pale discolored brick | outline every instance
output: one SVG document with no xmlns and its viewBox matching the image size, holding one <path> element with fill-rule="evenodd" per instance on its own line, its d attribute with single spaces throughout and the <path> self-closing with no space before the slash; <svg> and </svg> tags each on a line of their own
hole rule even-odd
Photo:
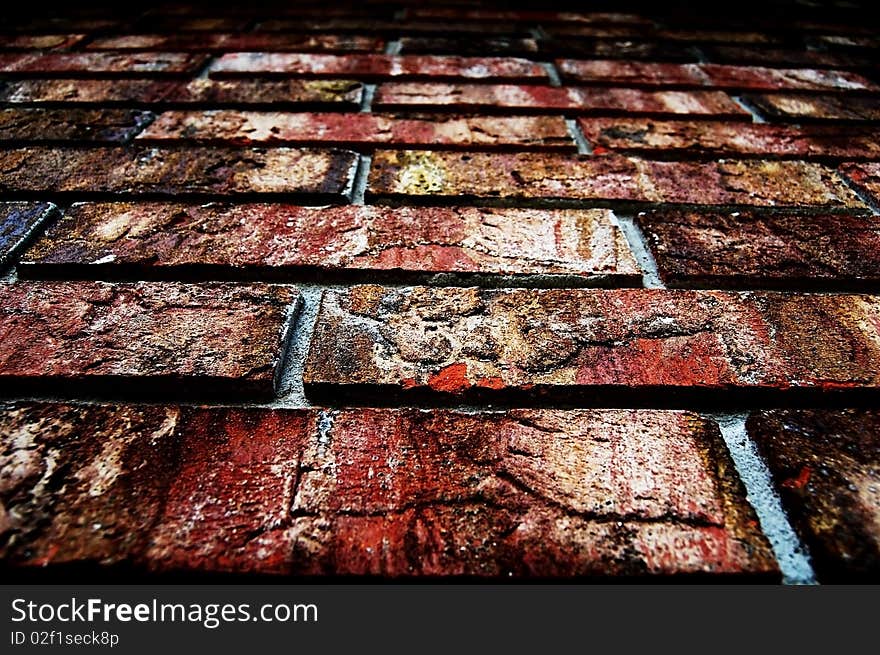
<svg viewBox="0 0 880 655">
<path fill-rule="evenodd" d="M 880 391 L 880 300 L 873 296 L 711 292 L 663 290 L 503 290 L 361 287 L 325 292 L 304 373 L 305 390 L 315 398 L 348 396 L 361 401 L 379 398 L 522 402 L 655 402 L 729 401 L 740 396 L 818 396 L 834 390 Z"/>
<path fill-rule="evenodd" d="M 268 143 L 308 145 L 334 145 L 340 147 L 424 147 L 465 149 L 472 148 L 531 150 L 575 150 L 575 145 L 561 116 L 547 117 L 490 117 L 409 119 L 377 114 L 248 112 L 228 111 L 165 112 L 138 137 L 139 141 L 165 143 L 182 140 L 208 144 L 232 144 L 247 145 Z"/>
<path fill-rule="evenodd" d="M 828 121 L 880 121 L 880 98 L 820 95 L 768 94 L 766 95 L 747 95 L 746 100 L 766 116 L 774 120 L 799 121 L 805 120 Z"/>
<path fill-rule="evenodd" d="M 4 345 L 0 358 L 0 384 L 5 389 L 91 388 L 111 392 L 127 387 L 151 393 L 201 395 L 225 393 L 243 397 L 272 395 L 278 378 L 293 308 L 299 303 L 297 290 L 289 287 L 162 283 L 117 284 L 78 282 L 0 284 L 0 332 Z"/>
<path fill-rule="evenodd" d="M 445 273 L 521 276 L 567 276 L 571 283 L 639 284 L 640 272 L 624 238 L 607 210 L 544 210 L 472 208 L 395 208 L 354 206 L 311 208 L 273 204 L 88 203 L 72 205 L 58 224 L 28 252 L 21 264 L 21 275 L 57 277 L 60 271 L 80 277 L 135 271 L 137 276 L 162 276 L 174 271 L 212 270 L 240 276 L 252 273 L 303 275 L 315 269 L 323 277 L 361 272 L 417 279 Z"/>
<path fill-rule="evenodd" d="M 426 200 L 447 202 L 462 197 L 493 200 L 527 200 L 532 201 L 575 200 L 771 206 L 800 206 L 865 208 L 859 199 L 831 170 L 821 165 L 797 161 L 745 161 L 723 160 L 708 162 L 651 161 L 618 156 L 586 157 L 540 153 L 450 153 L 427 151 L 383 151 L 375 152 L 366 195 L 375 199 L 418 203 Z"/>
<path fill-rule="evenodd" d="M 120 193 L 144 195 L 216 195 L 296 193 L 312 198 L 340 202 L 348 197 L 357 160 L 356 153 L 342 150 L 318 150 L 283 148 L 263 149 L 205 148 L 69 148 L 32 147 L 5 150 L 0 155 L 0 190 L 7 192 L 34 192 L 102 194 Z"/>
</svg>

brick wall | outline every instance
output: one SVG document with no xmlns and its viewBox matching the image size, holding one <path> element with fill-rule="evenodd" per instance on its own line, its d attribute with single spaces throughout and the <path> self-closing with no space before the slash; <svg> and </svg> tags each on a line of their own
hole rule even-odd
<svg viewBox="0 0 880 655">
<path fill-rule="evenodd" d="M 447 5 L 398 1 L 346 4 L 254 4 L 233 9 L 181 4 L 96 11 L 87 8 L 4 18 L 0 24 L 0 409 L 0 558 L 8 575 L 72 571 L 88 575 L 221 574 L 486 578 L 681 577 L 701 580 L 876 581 L 880 570 L 880 399 L 880 39 L 857 6 L 765 1 L 760 11 L 702 16 L 691 8 L 512 7 L 465 1 Z"/>
</svg>

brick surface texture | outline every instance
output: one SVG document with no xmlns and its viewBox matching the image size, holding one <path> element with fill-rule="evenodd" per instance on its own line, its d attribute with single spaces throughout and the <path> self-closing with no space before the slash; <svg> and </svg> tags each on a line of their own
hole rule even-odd
<svg viewBox="0 0 880 655">
<path fill-rule="evenodd" d="M 95 11 L 71 2 L 50 12 L 24 4 L 0 15 L 0 575 L 15 582 L 486 581 L 504 580 L 825 583 L 876 582 L 880 573 L 878 442 L 880 383 L 880 42 L 867 3 L 767 0 L 757 9 L 740 4 L 555 3 L 482 1 L 256 2 L 224 7 L 178 0 Z"/>
</svg>

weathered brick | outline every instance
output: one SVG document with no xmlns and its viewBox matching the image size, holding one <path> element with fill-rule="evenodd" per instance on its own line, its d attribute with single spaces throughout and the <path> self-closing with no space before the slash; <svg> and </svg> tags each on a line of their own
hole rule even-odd
<svg viewBox="0 0 880 655">
<path fill-rule="evenodd" d="M 438 18 L 486 22 L 507 21 L 521 21 L 547 23 L 613 25 L 617 24 L 642 25 L 651 25 L 652 21 L 647 17 L 629 13 L 611 12 L 587 12 L 524 10 L 467 9 L 460 7 L 434 7 L 418 6 L 407 9 L 407 16 L 413 18 Z"/>
<path fill-rule="evenodd" d="M 82 34 L 26 34 L 22 35 L 5 35 L 0 42 L 0 50 L 31 50 L 66 49 L 71 47 L 82 41 L 86 36 Z"/>
<path fill-rule="evenodd" d="M 370 113 L 321 113 L 246 112 L 229 110 L 225 111 L 179 112 L 165 112 L 139 136 L 138 140 L 166 143 L 170 141 L 188 140 L 208 144 L 237 144 L 244 145 L 266 143 L 313 145 L 334 144 L 341 147 L 423 147 L 467 149 L 500 148 L 506 147 L 521 150 L 575 150 L 575 145 L 561 116 L 531 117 L 490 117 L 409 119 Z"/>
<path fill-rule="evenodd" d="M 0 54 L 0 74 L 33 77 L 38 75 L 73 76 L 95 76 L 99 75 L 135 77 L 152 76 L 188 76 L 197 72 L 207 61 L 207 56 L 190 53 L 136 53 L 89 52 L 85 53 L 13 54 Z"/>
<path fill-rule="evenodd" d="M 869 57 L 845 53 L 839 53 L 793 48 L 775 48 L 720 45 L 716 46 L 705 46 L 700 49 L 712 63 L 765 66 L 770 67 L 833 68 L 870 68 L 875 62 Z"/>
<path fill-rule="evenodd" d="M 41 142 L 64 141 L 107 142 L 124 143 L 143 129 L 155 117 L 149 112 L 124 109 L 97 109 L 93 110 L 73 109 L 31 109 L 12 108 L 0 110 L 0 141 L 22 141 Z"/>
<path fill-rule="evenodd" d="M 639 40 L 653 38 L 657 31 L 652 28 L 640 25 L 618 25 L 561 24 L 550 26 L 544 29 L 550 38 L 571 37 L 585 39 L 626 39 Z"/>
<path fill-rule="evenodd" d="M 816 37 L 818 41 L 824 45 L 834 48 L 862 48 L 875 49 L 880 48 L 880 39 L 876 35 L 862 36 L 857 35 L 827 34 Z"/>
<path fill-rule="evenodd" d="M 56 211 L 56 207 L 49 203 L 35 203 L 13 202 L 11 203 L 0 203 L 0 268 L 5 267 L 27 242 L 36 230 L 40 228 Z"/>
<path fill-rule="evenodd" d="M 669 116 L 676 117 L 684 114 L 693 119 L 702 116 L 747 119 L 751 120 L 751 116 L 724 93 L 711 91 L 652 91 L 618 88 L 563 88 L 533 85 L 519 85 L 402 83 L 386 83 L 378 87 L 372 106 L 377 110 L 419 110 L 473 112 L 504 112 L 545 113 L 562 111 L 583 114 L 611 114 Z"/>
<path fill-rule="evenodd" d="M 850 164 L 845 164 L 840 167 L 841 172 L 854 183 L 858 189 L 869 196 L 876 206 L 880 206 L 880 163 L 854 163 Z"/>
<path fill-rule="evenodd" d="M 563 79 L 575 82 L 616 86 L 699 88 L 705 85 L 705 78 L 701 73 L 700 67 L 695 64 L 684 64 L 607 60 L 582 60 L 562 59 L 555 62 Z"/>
<path fill-rule="evenodd" d="M 754 91 L 758 90 L 777 91 L 793 90 L 814 91 L 844 91 L 875 92 L 880 91 L 880 87 L 860 75 L 849 71 L 732 66 L 717 64 L 683 64 L 639 62 L 608 60 L 577 60 L 563 59 L 556 62 L 564 79 L 582 83 L 611 86 L 664 87 L 693 88 L 710 87 L 732 91 Z"/>
<path fill-rule="evenodd" d="M 3 30 L 22 33 L 88 33 L 107 30 L 122 29 L 125 25 L 124 21 L 118 19 L 81 16 L 51 16 L 45 15 L 37 17 L 20 16 L 13 12 L 9 12 L 4 16 Z"/>
<path fill-rule="evenodd" d="M 795 528 L 809 549 L 811 561 L 820 583 L 862 583 L 880 580 L 880 414 L 875 409 L 837 411 L 819 410 L 771 410 L 752 413 L 746 425 L 766 459 L 778 491 Z"/>
<path fill-rule="evenodd" d="M 400 42 L 400 54 L 443 54 L 465 56 L 497 56 L 501 55 L 525 57 L 534 56 L 538 51 L 538 44 L 536 40 L 531 38 L 517 38 L 497 37 L 475 38 L 471 36 L 457 38 L 449 37 L 419 36 L 421 37 L 401 37 Z"/>
<path fill-rule="evenodd" d="M 196 17 L 192 16 L 186 17 L 161 15 L 143 16 L 134 26 L 138 31 L 175 32 L 197 32 L 245 31 L 253 21 L 249 18 L 238 16 L 202 16 Z"/>
<path fill-rule="evenodd" d="M 806 287 L 851 288 L 859 287 L 876 288 L 880 282 L 880 224 L 875 218 L 844 215 L 808 215 L 793 213 L 721 212 L 659 210 L 640 214 L 637 219 L 649 242 L 662 279 L 667 285 L 679 287 L 730 288 Z"/>
<path fill-rule="evenodd" d="M 880 121 L 880 99 L 867 97 L 797 95 L 774 94 L 770 95 L 749 95 L 744 98 L 761 113 L 774 120 L 802 121 L 806 120 L 837 121 Z"/>
<path fill-rule="evenodd" d="M 272 272 L 318 270 L 322 279 L 345 272 L 369 271 L 374 276 L 383 270 L 398 278 L 421 279 L 439 273 L 567 276 L 571 283 L 640 284 L 640 272 L 621 233 L 606 210 L 542 210 L 470 208 L 398 208 L 354 206 L 311 208 L 275 204 L 187 205 L 176 203 L 75 203 L 53 229 L 27 253 L 20 266 L 21 276 L 57 276 L 59 269 L 79 277 L 135 270 L 139 276 L 160 275 L 162 270 L 233 269 L 239 277 L 248 271 L 261 270 L 264 277 Z"/>
<path fill-rule="evenodd" d="M 629 60 L 664 61 L 697 62 L 698 59 L 692 49 L 685 44 L 679 44 L 662 41 L 651 41 L 624 39 L 603 39 L 593 40 L 589 39 L 557 37 L 540 41 L 541 51 L 552 56 L 560 56 L 578 59 L 624 59 Z"/>
<path fill-rule="evenodd" d="M 201 395 L 217 392 L 243 397 L 272 395 L 280 372 L 293 305 L 299 302 L 296 289 L 281 286 L 187 285 L 172 283 L 117 284 L 78 282 L 0 284 L 0 331 L 4 345 L 0 358 L 0 385 L 6 389 L 32 389 L 43 391 L 74 386 L 79 393 L 88 388 L 114 392 L 127 386 L 154 393 Z"/>
<path fill-rule="evenodd" d="M 2 499 L 7 536 L 0 555 L 9 565 L 39 566 L 92 563 L 135 566 L 157 571 L 219 571 L 300 574 L 418 576 L 742 575 L 776 579 L 780 575 L 714 424 L 691 413 L 627 410 L 580 411 L 516 410 L 504 413 L 369 409 L 334 411 L 18 404 L 0 411 L 4 443 Z"/>
<path fill-rule="evenodd" d="M 267 33 L 224 33 L 202 34 L 173 33 L 169 34 L 139 34 L 99 37 L 87 43 L 86 50 L 163 51 L 181 52 L 242 51 L 341 52 L 382 52 L 385 43 L 381 38 L 356 35 L 322 35 Z"/>
<path fill-rule="evenodd" d="M 517 37 L 529 37 L 531 33 L 527 26 L 512 22 L 478 23 L 467 21 L 447 21 L 385 20 L 373 18 L 355 18 L 345 17 L 313 20 L 274 19 L 261 21 L 259 25 L 259 31 L 280 32 L 358 33 L 385 35 L 391 37 L 403 34 L 472 35 L 490 34 Z"/>
<path fill-rule="evenodd" d="M 81 193 L 97 194 L 116 193 L 167 195 L 206 194 L 216 195 L 294 193 L 327 200 L 343 201 L 350 191 L 357 154 L 342 150 L 319 150 L 284 148 L 258 149 L 196 147 L 192 148 L 65 148 L 31 147 L 0 151 L 0 192 Z"/>
<path fill-rule="evenodd" d="M 197 79 L 187 82 L 164 80 L 76 80 L 49 79 L 12 81 L 0 90 L 0 101 L 13 104 L 55 105 L 64 104 L 88 104 L 104 106 L 122 103 L 150 106 L 202 105 L 216 107 L 231 105 L 285 107 L 315 107 L 328 106 L 340 109 L 355 109 L 359 107 L 363 92 L 361 84 L 351 80 L 268 80 L 246 79 L 217 80 Z"/>
<path fill-rule="evenodd" d="M 539 65 L 523 59 L 482 57 L 478 58 L 410 55 L 406 56 L 382 55 L 337 55 L 274 53 L 230 53 L 222 56 L 213 64 L 210 73 L 210 77 L 275 76 L 333 78 L 356 78 L 362 81 L 389 79 L 463 80 L 543 82 L 548 79 L 546 70 Z"/>
<path fill-rule="evenodd" d="M 553 199 L 771 206 L 803 206 L 864 208 L 856 195 L 837 178 L 832 170 L 817 164 L 793 161 L 772 161 L 662 162 L 615 156 L 587 157 L 542 153 L 469 153 L 465 154 L 423 151 L 377 151 L 373 159 L 367 191 L 368 197 L 389 200 L 446 202 L 459 198 L 548 200 Z"/>
<path fill-rule="evenodd" d="M 314 398 L 389 399 L 534 402 L 606 403 L 611 402 L 729 402 L 737 397 L 814 397 L 845 389 L 874 394 L 880 390 L 880 297 L 660 290 L 489 290 L 416 287 L 406 289 L 361 285 L 346 291 L 325 292 L 304 373 L 305 390 Z"/>
<path fill-rule="evenodd" d="M 880 158 L 880 142 L 873 127 L 811 126 L 791 127 L 768 124 L 750 124 L 702 121 L 663 121 L 633 118 L 580 118 L 578 124 L 596 153 L 608 150 L 650 154 L 665 154 L 676 153 L 705 156 L 746 155 L 799 158 L 866 159 Z"/>
</svg>

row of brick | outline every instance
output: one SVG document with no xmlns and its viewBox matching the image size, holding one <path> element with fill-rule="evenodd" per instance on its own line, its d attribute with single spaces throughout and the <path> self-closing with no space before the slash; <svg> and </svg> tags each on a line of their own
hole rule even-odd
<svg viewBox="0 0 880 655">
<path fill-rule="evenodd" d="M 406 150 L 378 150 L 373 157 L 366 193 L 369 200 L 415 204 L 457 204 L 464 198 L 478 203 L 571 201 L 793 207 L 836 210 L 867 211 L 863 202 L 828 166 L 802 161 L 743 160 L 691 161 L 656 161 L 613 155 L 590 157 L 549 153 L 501 153 Z M 341 149 L 143 146 L 126 148 L 33 146 L 0 150 L 0 191 L 9 194 L 48 194 L 168 196 L 225 196 L 296 195 L 303 201 L 346 202 L 350 197 L 358 154 Z M 839 168 L 856 186 L 878 199 L 877 164 L 846 163 Z"/>
<path fill-rule="evenodd" d="M 0 410 L 3 544 L 0 555 L 11 566 L 79 565 L 134 566 L 157 571 L 406 576 L 747 575 L 778 579 L 779 571 L 713 421 L 689 413 L 645 410 L 518 410 L 484 413 L 407 410 L 260 410 L 207 408 L 14 404 Z M 880 565 L 880 534 L 876 522 L 880 417 L 876 412 L 778 411 L 753 412 L 746 425 L 767 459 L 779 493 L 823 583 L 875 579 Z"/>
<path fill-rule="evenodd" d="M 126 279 L 213 277 L 236 279 L 355 279 L 358 275 L 399 281 L 426 282 L 436 277 L 476 283 L 498 276 L 513 285 L 639 286 L 642 275 L 610 210 L 552 210 L 461 207 L 397 208 L 377 206 L 303 207 L 284 204 L 189 204 L 169 202 L 74 203 L 57 222 L 51 204 L 5 203 L 0 210 L 0 262 L 7 264 L 18 258 L 18 275 L 29 278 Z M 660 209 L 640 214 L 635 218 L 647 238 L 662 279 L 670 287 L 750 289 L 770 288 L 876 290 L 880 282 L 880 226 L 873 216 L 764 212 L 681 211 Z M 24 253 L 22 247 L 32 233 L 50 225 L 44 236 Z"/>
<path fill-rule="evenodd" d="M 555 290 L 418 287 L 399 288 L 368 285 L 324 293 L 303 376 L 306 392 L 315 399 L 367 401 L 554 403 L 642 402 L 677 405 L 698 402 L 723 403 L 756 397 L 800 401 L 850 392 L 849 401 L 876 397 L 880 387 L 880 303 L 877 296 L 752 292 L 575 289 Z M 235 393 L 237 397 L 271 397 L 276 389 L 297 291 L 287 286 L 171 283 L 20 282 L 0 285 L 0 329 L 5 347 L 0 355 L 0 386 L 7 390 L 121 392 L 127 387 L 158 394 L 197 397 Z"/>
</svg>

